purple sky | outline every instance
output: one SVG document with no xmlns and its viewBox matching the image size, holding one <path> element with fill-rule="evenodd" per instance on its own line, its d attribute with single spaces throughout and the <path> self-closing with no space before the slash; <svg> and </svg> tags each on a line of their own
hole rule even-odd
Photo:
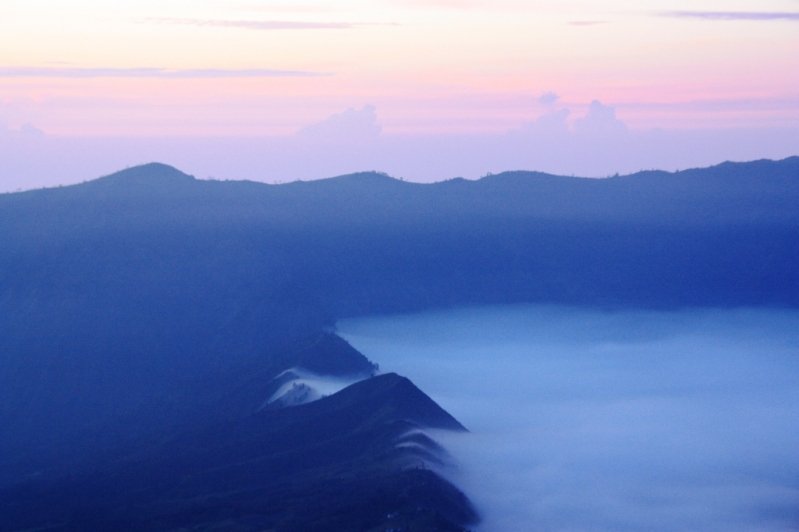
<svg viewBox="0 0 799 532">
<path fill-rule="evenodd" d="M 147 0 L 99 3 L 88 0 L 32 0 L 0 3 L 0 192 L 78 182 L 133 165 L 158 159 L 203 178 L 291 181 L 373 169 L 411 180 L 429 181 L 519 168 L 595 177 L 650 168 L 678 169 L 730 160 L 780 158 L 799 153 L 799 2 L 795 0 L 744 0 L 610 1 L 476 0 L 308 0 L 301 3 L 278 0 L 168 2 Z"/>
</svg>

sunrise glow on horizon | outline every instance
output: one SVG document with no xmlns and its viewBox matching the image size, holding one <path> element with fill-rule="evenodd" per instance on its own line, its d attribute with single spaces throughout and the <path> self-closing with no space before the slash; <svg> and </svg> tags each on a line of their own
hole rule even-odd
<svg viewBox="0 0 799 532">
<path fill-rule="evenodd" d="M 779 159 L 799 154 L 799 3 L 795 0 L 664 1 L 524 0 L 153 0 L 106 2 L 95 0 L 10 0 L 0 3 L 0 192 L 74 183 L 151 161 L 165 162 L 200 177 L 281 182 L 372 170 L 422 182 L 522 169 L 595 178 L 653 168 L 672 170 L 711 165 L 727 160 Z"/>
<path fill-rule="evenodd" d="M 791 0 L 760 2 L 572 1 L 568 2 L 448 0 L 427 2 L 414 0 L 273 2 L 269 1 L 145 1 L 129 2 L 14 0 L 0 4 L 0 120 L 13 129 L 29 123 L 48 134 L 62 136 L 247 136 L 289 134 L 347 108 L 374 105 L 384 134 L 466 134 L 510 131 L 556 108 L 568 108 L 576 120 L 595 99 L 612 107 L 631 129 L 684 129 L 794 126 L 799 118 L 799 5 Z"/>
</svg>

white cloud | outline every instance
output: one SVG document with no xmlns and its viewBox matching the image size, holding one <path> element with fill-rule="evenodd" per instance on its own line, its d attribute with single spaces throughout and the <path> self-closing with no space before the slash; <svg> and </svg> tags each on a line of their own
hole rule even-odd
<svg viewBox="0 0 799 532">
<path fill-rule="evenodd" d="M 21 66 L 19 67 L 0 67 L 0 78 L 171 78 L 175 79 L 198 78 L 236 78 L 269 77 L 305 77 L 330 75 L 329 73 L 295 70 L 261 69 L 263 68 L 243 69 L 169 69 L 153 67 L 122 68 L 108 67 L 94 67 L 90 68 L 76 67 L 49 67 Z"/>
<path fill-rule="evenodd" d="M 545 106 L 552 106 L 556 104 L 559 99 L 559 95 L 552 91 L 549 91 L 542 94 L 538 99 L 538 103 Z"/>
<path fill-rule="evenodd" d="M 685 10 L 681 11 L 668 11 L 660 13 L 661 16 L 680 18 L 688 18 L 712 21 L 799 21 L 799 12 L 771 11 L 762 11 L 758 12 L 748 11 L 698 11 Z"/>
<path fill-rule="evenodd" d="M 170 18 L 149 18 L 145 22 L 151 22 L 202 27 L 223 28 L 234 28 L 269 31 L 274 30 L 331 30 L 350 29 L 366 25 L 362 23 L 340 22 L 328 22 L 293 20 L 238 20 L 216 19 Z"/>
<path fill-rule="evenodd" d="M 591 102 L 585 117 L 575 120 L 573 127 L 575 132 L 580 135 L 597 136 L 617 135 L 626 133 L 628 129 L 625 123 L 617 118 L 615 108 L 604 104 L 597 100 Z"/>
<path fill-rule="evenodd" d="M 350 108 L 342 112 L 335 114 L 320 122 L 302 128 L 297 134 L 301 138 L 309 140 L 355 143 L 364 141 L 373 140 L 379 137 L 382 129 L 377 118 L 376 108 L 370 104 L 360 109 Z"/>
</svg>

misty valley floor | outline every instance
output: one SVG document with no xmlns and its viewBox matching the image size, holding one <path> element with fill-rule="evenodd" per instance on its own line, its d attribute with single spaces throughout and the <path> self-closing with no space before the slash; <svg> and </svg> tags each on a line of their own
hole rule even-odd
<svg viewBox="0 0 799 532">
<path fill-rule="evenodd" d="M 407 375 L 472 432 L 435 435 L 462 465 L 453 480 L 475 502 L 484 519 L 480 531 L 537 529 L 552 530 L 784 530 L 799 527 L 799 344 L 799 312 L 792 310 L 714 309 L 663 312 L 647 311 L 607 311 L 544 306 L 505 306 L 345 320 L 338 325 L 339 334 L 386 370 Z"/>
</svg>

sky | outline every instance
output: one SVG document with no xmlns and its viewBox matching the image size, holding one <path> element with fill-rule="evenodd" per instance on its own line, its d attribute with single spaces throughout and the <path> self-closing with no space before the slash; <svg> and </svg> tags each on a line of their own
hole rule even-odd
<svg viewBox="0 0 799 532">
<path fill-rule="evenodd" d="M 799 152 L 799 0 L 588 1 L 498 0 L 338 0 L 334 1 L 208 0 L 4 0 L 0 5 L 0 156 L 0 191 L 93 178 L 103 172 L 165 156 L 201 177 L 244 178 L 277 181 L 322 177 L 355 170 L 378 169 L 420 181 L 520 168 L 595 176 L 658 165 L 667 169 L 753 156 L 779 158 Z M 322 153 L 317 165 L 291 162 L 312 149 Z M 598 142 L 607 142 L 605 158 L 579 155 Z M 210 146 L 229 146 L 217 159 L 190 156 L 208 150 Z M 647 155 L 631 158 L 621 149 L 632 144 Z M 382 157 L 363 157 L 371 141 Z M 470 152 L 461 167 L 452 158 Z M 511 153 L 495 146 L 513 143 Z M 73 152 L 100 153 L 94 159 Z M 654 156 L 665 143 L 666 153 Z"/>
</svg>

